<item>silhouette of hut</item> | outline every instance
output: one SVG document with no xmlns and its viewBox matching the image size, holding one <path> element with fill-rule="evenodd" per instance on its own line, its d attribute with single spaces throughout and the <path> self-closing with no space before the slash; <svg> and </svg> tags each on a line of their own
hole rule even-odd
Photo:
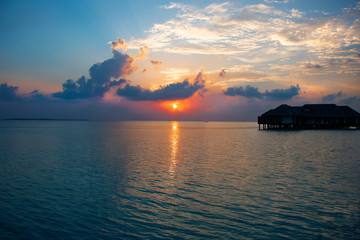
<svg viewBox="0 0 360 240">
<path fill-rule="evenodd" d="M 360 113 L 347 106 L 338 106 L 335 104 L 308 104 L 294 107 L 283 104 L 276 108 L 268 111 L 258 117 L 259 128 L 268 129 L 329 129 L 352 128 L 360 129 Z"/>
</svg>

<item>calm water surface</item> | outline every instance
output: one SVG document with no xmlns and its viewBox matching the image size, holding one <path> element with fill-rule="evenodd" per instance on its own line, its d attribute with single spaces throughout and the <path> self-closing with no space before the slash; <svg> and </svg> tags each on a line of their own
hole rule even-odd
<svg viewBox="0 0 360 240">
<path fill-rule="evenodd" d="M 91 122 L 51 121 L 0 121 L 0 239 L 9 239 L 209 239 L 360 239 L 360 131 L 328 131 L 324 130 L 310 131 L 258 131 L 256 123 L 200 122 Z"/>
</svg>

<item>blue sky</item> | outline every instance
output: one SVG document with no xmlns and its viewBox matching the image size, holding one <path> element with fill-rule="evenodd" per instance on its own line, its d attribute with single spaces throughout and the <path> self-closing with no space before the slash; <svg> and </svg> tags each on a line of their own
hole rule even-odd
<svg viewBox="0 0 360 240">
<path fill-rule="evenodd" d="M 52 114 L 70 118 L 75 114 L 67 110 L 91 106 L 89 111 L 83 111 L 83 116 L 100 119 L 96 114 L 96 107 L 104 109 L 118 109 L 119 114 L 113 114 L 113 110 L 103 112 L 104 119 L 187 119 L 254 120 L 264 110 L 283 102 L 294 105 L 308 103 L 333 102 L 339 104 L 348 104 L 360 111 L 360 39 L 360 5 L 358 1 L 315 1 L 275 0 L 253 1 L 70 1 L 14 1 L 0 1 L 0 84 L 4 84 L 0 93 L 14 93 L 14 100 L 0 100 L 0 106 L 5 110 L 0 117 L 37 117 L 45 106 L 54 109 Z M 97 94 L 93 95 L 94 89 L 79 93 L 81 85 L 75 82 L 84 75 L 83 89 L 98 78 L 90 75 L 89 70 L 94 64 L 101 63 L 104 68 L 110 66 L 109 59 L 118 63 L 119 72 L 101 80 L 103 85 L 96 90 Z M 77 99 L 68 100 L 57 97 L 56 93 L 71 90 L 62 87 L 69 78 L 74 81 Z M 177 103 L 183 105 L 180 111 L 169 110 L 166 106 L 175 101 L 174 97 L 160 101 L 156 93 L 181 96 Z M 134 95 L 123 94 L 125 89 L 138 90 L 139 94 L 151 94 L 151 98 L 138 95 L 139 99 L 158 99 L 151 101 L 134 101 Z M 289 93 L 298 88 L 287 98 L 276 100 L 266 97 L 266 91 Z M 111 49 L 110 42 L 118 39 L 125 40 L 126 48 Z M 117 51 L 131 61 L 127 66 L 116 60 L 113 51 Z M 113 85 L 109 82 L 125 78 L 127 84 Z M 43 98 L 42 102 L 33 102 L 34 93 Z M 227 96 L 228 88 L 235 89 L 238 94 Z M 245 91 L 250 89 L 259 95 L 252 95 Z M 196 83 L 199 72 L 203 78 Z"/>
</svg>

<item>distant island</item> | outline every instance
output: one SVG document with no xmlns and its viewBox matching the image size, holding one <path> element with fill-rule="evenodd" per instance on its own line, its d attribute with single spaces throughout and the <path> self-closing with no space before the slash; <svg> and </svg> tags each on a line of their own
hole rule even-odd
<svg viewBox="0 0 360 240">
<path fill-rule="evenodd" d="M 258 117 L 259 129 L 266 129 L 349 129 L 351 128 L 360 129 L 360 113 L 348 106 L 338 106 L 335 104 L 306 104 L 302 106 L 291 106 L 283 104 L 276 108 L 268 111 Z"/>
</svg>

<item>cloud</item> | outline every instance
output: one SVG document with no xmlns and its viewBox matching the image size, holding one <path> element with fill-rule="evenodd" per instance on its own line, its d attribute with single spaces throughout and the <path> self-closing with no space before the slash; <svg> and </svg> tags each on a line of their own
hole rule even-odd
<svg viewBox="0 0 360 240">
<path fill-rule="evenodd" d="M 291 16 L 295 18 L 302 18 L 305 14 L 302 12 L 296 9 L 291 9 Z"/>
<path fill-rule="evenodd" d="M 151 60 L 150 63 L 154 65 L 154 70 L 158 71 L 163 63 L 164 62 L 162 62 L 158 60 Z"/>
<path fill-rule="evenodd" d="M 146 59 L 148 55 L 150 52 L 150 50 L 148 46 L 147 45 L 143 45 L 145 46 L 140 47 L 140 49 L 136 56 L 133 58 L 138 59 Z"/>
<path fill-rule="evenodd" d="M 260 92 L 259 91 L 257 87 L 253 87 L 249 85 L 244 88 L 242 87 L 231 87 L 224 91 L 224 94 L 230 96 L 243 96 L 247 98 L 253 98 L 251 97 L 258 98 L 263 98 L 263 94 Z"/>
<path fill-rule="evenodd" d="M 219 77 L 224 77 L 226 73 L 225 70 L 226 69 L 222 69 L 220 73 L 219 72 Z"/>
<path fill-rule="evenodd" d="M 16 92 L 18 89 L 18 87 L 17 86 L 13 86 L 9 85 L 6 83 L 2 83 L 0 86 L 0 101 L 12 101 L 16 99 L 17 97 Z"/>
<path fill-rule="evenodd" d="M 249 85 L 244 88 L 245 87 L 231 87 L 224 91 L 224 94 L 230 96 L 242 96 L 248 98 L 256 98 L 260 99 L 264 97 L 265 97 L 272 100 L 285 100 L 290 99 L 300 94 L 300 89 L 299 85 L 295 86 L 290 86 L 290 88 L 286 89 L 274 89 L 269 91 L 267 90 L 263 93 L 259 91 L 257 87 L 253 87 Z"/>
<path fill-rule="evenodd" d="M 359 33 L 360 35 L 360 20 L 359 16 L 360 12 L 359 2 L 355 8 L 344 9 L 343 13 L 335 17 L 321 18 L 311 18 L 301 22 L 291 22 L 287 25 L 282 26 L 277 33 L 273 35 L 273 39 L 285 46 L 297 46 L 307 48 L 309 53 L 311 53 L 316 56 L 327 56 L 329 57 L 335 53 L 350 53 L 349 48 L 357 49 L 360 42 Z M 293 9 L 290 13 L 296 17 L 300 17 L 305 14 Z"/>
<path fill-rule="evenodd" d="M 182 82 L 175 83 L 166 85 L 165 87 L 160 87 L 159 89 L 152 91 L 148 89 L 144 89 L 139 86 L 134 86 L 127 84 L 122 88 L 117 89 L 117 95 L 128 99 L 134 101 L 156 101 L 173 100 L 186 99 L 190 97 L 195 94 L 199 90 L 201 90 L 205 88 L 202 72 L 200 72 L 196 77 L 194 82 L 192 85 L 187 78 Z"/>
<path fill-rule="evenodd" d="M 192 71 L 188 68 L 167 68 L 163 70 L 160 72 L 166 76 L 164 80 L 171 82 L 176 81 L 179 79 L 181 79 L 182 76 L 187 76 L 192 74 Z"/>
<path fill-rule="evenodd" d="M 121 48 L 124 52 L 126 52 L 128 45 L 129 44 L 126 44 L 124 39 L 117 38 L 117 41 L 112 41 L 108 43 L 111 44 L 111 48 L 114 50 Z"/>
<path fill-rule="evenodd" d="M 355 96 L 351 96 L 353 97 L 349 97 L 341 100 L 339 102 L 340 105 L 348 105 L 356 109 L 360 109 L 360 97 Z"/>
<path fill-rule="evenodd" d="M 290 86 L 290 88 L 286 89 L 274 89 L 270 91 L 266 90 L 266 92 L 262 94 L 270 99 L 279 100 L 287 100 L 292 98 L 300 94 L 300 89 L 299 85 L 295 86 Z"/>
<path fill-rule="evenodd" d="M 109 42 L 111 45 L 112 50 L 121 49 L 126 53 L 127 48 L 131 47 L 130 46 L 129 44 L 125 43 L 125 40 L 120 38 L 118 38 L 116 39 L 118 40 Z M 146 59 L 150 51 L 149 47 L 145 44 L 139 48 L 139 52 L 135 55 L 134 59 Z"/>
<path fill-rule="evenodd" d="M 322 65 L 309 63 L 305 65 L 305 68 L 308 69 L 320 69 L 324 67 L 320 66 Z"/>
<path fill-rule="evenodd" d="M 219 14 L 226 13 L 228 10 L 228 6 L 230 6 L 230 3 L 228 2 L 224 2 L 226 3 L 216 4 L 211 4 L 205 8 L 205 12 L 208 13 L 215 14 Z"/>
<path fill-rule="evenodd" d="M 342 104 L 350 105 L 354 103 L 355 102 L 360 102 L 360 98 L 355 96 L 347 98 L 341 100 L 339 103 Z"/>
<path fill-rule="evenodd" d="M 17 86 L 13 86 L 6 84 L 8 83 L 2 83 L 4 84 L 0 84 L 0 101 L 12 102 L 25 103 L 29 103 L 36 102 L 34 103 L 40 102 L 44 102 L 49 101 L 49 99 L 47 95 L 42 94 L 39 90 L 35 90 L 31 92 L 28 94 L 17 94 L 17 90 L 20 88 Z"/>
<path fill-rule="evenodd" d="M 261 82 L 268 81 L 268 75 L 264 72 L 250 69 L 250 66 L 233 65 L 235 66 L 223 68 L 220 70 L 216 70 L 208 72 L 207 73 L 208 80 L 213 84 L 210 86 L 216 87 L 218 86 L 223 88 L 226 87 L 233 87 L 237 85 L 249 85 L 253 82 Z M 251 82 L 251 83 L 243 83 L 245 82 Z"/>
<path fill-rule="evenodd" d="M 337 15 L 314 17 L 308 17 L 307 13 L 313 15 L 313 10 L 305 13 L 293 8 L 285 9 L 274 3 L 287 3 L 287 0 L 266 0 L 265 3 L 244 6 L 229 2 L 209 5 L 201 8 L 177 3 L 172 3 L 165 8 L 177 12 L 176 16 L 165 22 L 154 24 L 148 31 L 149 35 L 144 38 L 134 38 L 130 40 L 132 47 L 138 47 L 147 44 L 153 51 L 173 53 L 185 55 L 197 54 L 202 55 L 226 55 L 246 63 L 269 63 L 274 64 L 275 60 L 282 64 L 287 63 L 294 67 L 301 68 L 297 61 L 304 61 L 310 58 L 315 61 L 337 57 L 341 55 L 355 61 L 352 69 L 359 69 L 360 61 L 358 54 L 349 55 L 349 53 L 358 53 L 358 47 L 360 43 L 360 4 L 354 7 L 345 9 Z M 307 66 L 313 70 L 319 69 L 325 65 L 320 61 L 319 66 Z"/>
<path fill-rule="evenodd" d="M 279 0 L 264 0 L 265 3 L 288 3 L 288 0 L 281 0 L 283 1 Z"/>
<path fill-rule="evenodd" d="M 163 63 L 164 62 L 162 62 L 158 60 L 151 60 L 150 63 L 154 65 L 159 65 Z"/>
<path fill-rule="evenodd" d="M 129 55 L 118 52 L 114 50 L 112 58 L 108 59 L 103 62 L 95 64 L 89 69 L 90 78 L 88 80 L 83 76 L 79 78 L 76 82 L 70 79 L 63 83 L 63 91 L 54 93 L 52 95 L 53 97 L 67 99 L 87 98 L 96 97 L 100 97 L 113 86 L 119 86 L 125 83 L 127 81 L 123 79 L 117 80 L 112 80 L 120 77 L 124 77 L 132 73 L 136 69 L 133 65 L 134 59 Z"/>
<path fill-rule="evenodd" d="M 27 100 L 39 102 L 42 102 L 49 101 L 49 100 L 48 96 L 45 95 L 41 93 L 40 92 L 39 90 L 35 90 L 30 93 L 30 97 Z"/>
<path fill-rule="evenodd" d="M 322 98 L 322 103 L 325 103 L 332 102 L 337 98 L 342 97 L 344 94 L 343 95 L 342 91 L 340 91 L 337 93 L 327 95 Z"/>
<path fill-rule="evenodd" d="M 192 6 L 179 3 L 173 3 L 173 1 L 170 5 L 166 6 L 163 7 L 166 9 L 180 9 L 184 12 L 194 9 L 193 8 Z"/>
<path fill-rule="evenodd" d="M 184 54 L 199 53 L 197 54 L 234 55 L 238 54 L 245 55 L 250 51 L 261 47 L 271 41 L 272 43 L 271 34 L 279 28 L 279 24 L 286 26 L 285 20 L 272 18 L 277 17 L 284 17 L 292 13 L 285 14 L 269 5 L 262 4 L 250 5 L 241 8 L 237 8 L 235 4 L 226 2 L 219 4 L 211 4 L 204 8 L 200 9 L 191 6 L 179 4 L 172 4 L 166 9 L 179 9 L 176 17 L 164 23 L 155 24 L 149 31 L 150 35 L 142 39 L 132 39 L 131 43 L 134 47 L 143 45 L 145 43 L 149 45 L 154 51 L 161 51 Z"/>
</svg>

